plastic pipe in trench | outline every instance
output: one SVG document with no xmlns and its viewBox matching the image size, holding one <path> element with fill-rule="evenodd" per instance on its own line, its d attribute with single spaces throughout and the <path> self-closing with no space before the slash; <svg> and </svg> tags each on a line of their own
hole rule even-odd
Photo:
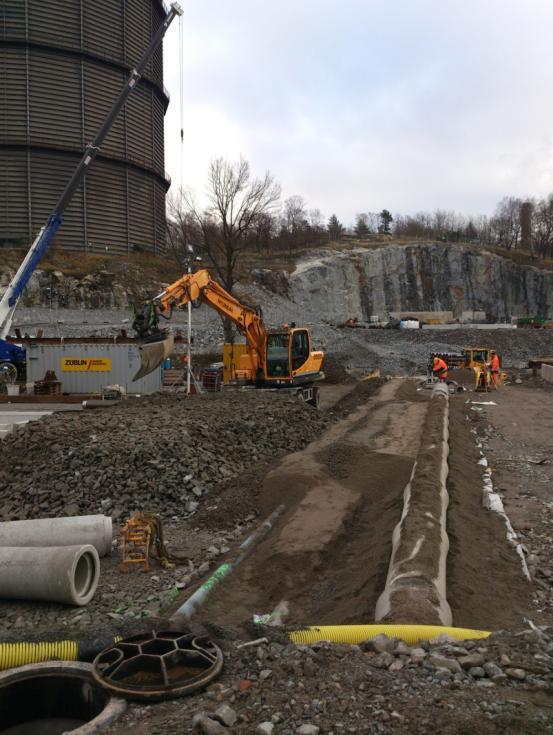
<svg viewBox="0 0 553 735">
<path fill-rule="evenodd" d="M 240 551 L 238 555 L 233 562 L 222 564 L 185 602 L 171 617 L 172 620 L 180 618 L 190 619 L 196 611 L 204 605 L 212 590 L 219 582 L 230 574 L 247 556 L 255 544 L 264 538 L 272 529 L 276 520 L 281 516 L 285 509 L 285 505 L 280 505 L 253 533 L 249 535 L 239 547 Z"/>
<path fill-rule="evenodd" d="M 102 640 L 76 640 L 0 643 L 0 670 L 55 658 L 86 661 L 91 659 L 100 652 L 122 638 L 118 636 L 106 641 Z M 233 562 L 221 565 L 211 577 L 178 609 L 171 619 L 189 618 L 206 600 L 214 586 L 222 579 L 232 572 L 246 557 L 256 543 L 266 536 L 273 527 L 275 522 L 285 510 L 285 506 L 281 505 L 241 544 L 239 554 Z"/>
<path fill-rule="evenodd" d="M 110 553 L 112 546 L 112 520 L 109 516 L 95 515 L 12 521 L 0 523 L 0 547 L 37 547 L 70 546 L 89 544 L 95 547 L 100 557 Z"/>
</svg>

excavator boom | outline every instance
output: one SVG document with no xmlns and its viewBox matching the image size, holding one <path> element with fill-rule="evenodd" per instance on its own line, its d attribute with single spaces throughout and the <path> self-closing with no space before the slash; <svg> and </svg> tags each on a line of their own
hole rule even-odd
<svg viewBox="0 0 553 735">
<path fill-rule="evenodd" d="M 158 326 L 159 318 L 169 319 L 174 309 L 184 307 L 190 302 L 204 303 L 232 321 L 246 338 L 247 354 L 241 358 L 240 378 L 250 383 L 269 384 L 279 387 L 286 385 L 307 385 L 324 377 L 321 371 L 323 352 L 311 352 L 311 340 L 308 330 L 304 328 L 287 327 L 275 333 L 268 330 L 264 324 L 260 309 L 243 304 L 213 279 L 207 269 L 201 269 L 194 273 L 186 274 L 170 285 L 150 302 L 136 315 L 132 326 L 144 340 L 141 350 L 142 365 L 134 379 L 144 376 L 156 369 L 172 350 L 173 345 L 171 335 L 166 331 L 160 332 Z"/>
</svg>

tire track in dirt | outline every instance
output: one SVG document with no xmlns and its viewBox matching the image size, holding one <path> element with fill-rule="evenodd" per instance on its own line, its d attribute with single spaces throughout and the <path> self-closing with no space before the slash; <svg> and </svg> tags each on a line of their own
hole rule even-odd
<svg viewBox="0 0 553 735">
<path fill-rule="evenodd" d="M 450 546 L 447 562 L 447 578 L 448 600 L 452 609 L 454 626 L 495 630 L 520 626 L 524 617 L 535 617 L 532 602 L 532 586 L 523 576 L 519 559 L 507 541 L 504 522 L 498 514 L 482 507 L 482 490 L 483 486 L 482 467 L 477 464 L 480 457 L 466 414 L 465 397 L 459 396 L 450 400 L 450 440 L 449 473 L 447 484 L 450 500 L 447 523 Z"/>
</svg>

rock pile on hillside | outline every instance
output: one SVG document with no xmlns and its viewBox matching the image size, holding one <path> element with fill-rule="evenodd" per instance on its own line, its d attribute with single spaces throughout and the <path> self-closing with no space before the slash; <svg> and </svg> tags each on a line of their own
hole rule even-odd
<svg viewBox="0 0 553 735">
<path fill-rule="evenodd" d="M 190 399 L 172 396 L 129 401 L 117 407 L 95 411 L 57 414 L 43 421 L 31 423 L 3 441 L 0 471 L 0 520 L 105 512 L 117 519 L 120 514 L 137 508 L 161 511 L 165 517 L 172 514 L 180 516 L 195 510 L 204 496 L 216 484 L 234 477 L 258 460 L 300 449 L 318 435 L 327 422 L 319 412 L 287 395 L 252 391 L 238 393 L 207 395 Z"/>
</svg>

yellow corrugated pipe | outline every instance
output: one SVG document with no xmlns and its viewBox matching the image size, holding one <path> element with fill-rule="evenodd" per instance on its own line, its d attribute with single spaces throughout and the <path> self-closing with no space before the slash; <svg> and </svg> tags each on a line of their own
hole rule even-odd
<svg viewBox="0 0 553 735">
<path fill-rule="evenodd" d="M 73 661 L 77 660 L 79 647 L 77 640 L 65 640 L 56 642 L 33 642 L 0 643 L 0 670 L 4 670 L 21 666 L 26 664 L 37 663 L 52 660 L 58 660 Z"/>
<path fill-rule="evenodd" d="M 25 665 L 53 660 L 72 661 L 92 661 L 99 652 L 121 640 L 121 636 L 111 636 L 106 638 L 32 642 L 24 641 L 0 643 L 0 671 Z"/>
<path fill-rule="evenodd" d="M 414 645 L 423 640 L 430 640 L 444 634 L 458 641 L 487 638 L 491 633 L 488 631 L 484 631 L 462 628 L 422 625 L 348 625 L 344 626 L 311 626 L 305 629 L 291 632 L 289 636 L 291 641 L 298 644 L 310 644 L 322 640 L 345 644 L 358 644 L 371 639 L 380 634 L 399 639 L 410 645 Z"/>
</svg>

